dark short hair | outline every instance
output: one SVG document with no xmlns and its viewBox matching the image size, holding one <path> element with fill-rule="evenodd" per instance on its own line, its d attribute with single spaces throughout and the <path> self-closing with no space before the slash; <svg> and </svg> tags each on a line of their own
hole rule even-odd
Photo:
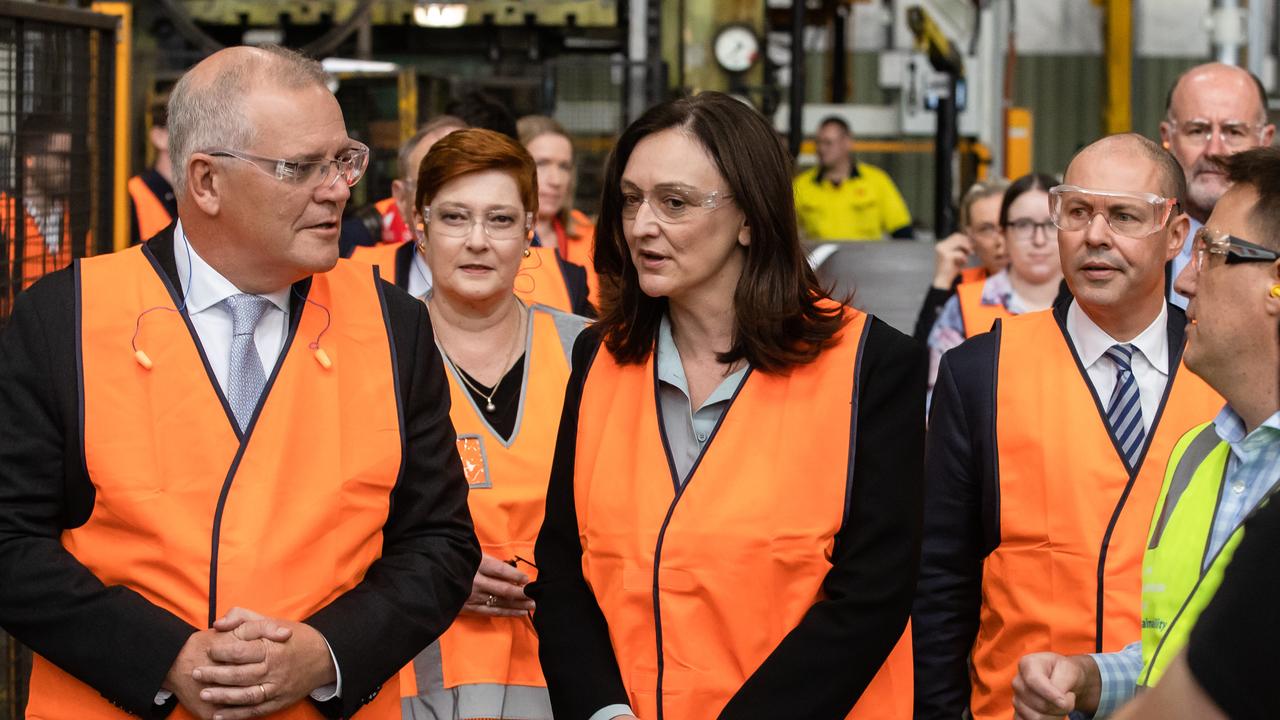
<svg viewBox="0 0 1280 720">
<path fill-rule="evenodd" d="M 1010 207 L 1021 195 L 1031 191 L 1038 190 L 1047 193 L 1049 189 L 1058 184 L 1057 180 L 1052 176 L 1042 173 L 1030 173 L 1019 178 L 1009 185 L 1005 191 L 1001 203 L 999 217 L 999 223 L 1002 228 L 1008 227 Z"/>
<path fill-rule="evenodd" d="M 473 128 L 454 132 L 439 140 L 424 157 L 419 169 L 414 208 L 419 211 L 431 203 L 437 193 L 450 181 L 471 173 L 496 170 L 508 173 L 516 183 L 525 212 L 537 213 L 538 197 L 535 163 L 523 146 L 503 134 L 488 130 Z"/>
<path fill-rule="evenodd" d="M 1280 249 L 1280 147 L 1259 147 L 1231 155 L 1223 160 L 1228 180 L 1234 185 L 1247 185 L 1255 191 L 1257 199 L 1249 214 L 1249 222 L 1259 233 L 1248 240 L 1275 249 Z"/>
<path fill-rule="evenodd" d="M 845 322 L 843 309 L 827 301 L 832 295 L 820 286 L 799 241 L 792 186 L 791 161 L 769 122 L 754 109 L 723 93 L 705 91 L 695 96 L 673 100 L 652 107 L 624 131 L 607 160 L 593 262 L 601 278 L 601 316 L 597 324 L 606 347 L 620 363 L 644 363 L 653 349 L 659 324 L 667 309 L 667 298 L 646 296 L 641 287 L 623 232 L 621 179 L 633 150 L 643 138 L 670 129 L 678 129 L 703 146 L 724 180 L 751 233 L 742 274 L 734 294 L 735 324 L 732 346 L 718 357 L 723 364 L 745 359 L 758 370 L 777 373 L 811 361 L 832 344 Z M 672 157 L 669 161 L 674 167 L 686 159 Z"/>
<path fill-rule="evenodd" d="M 513 139 L 517 139 L 518 135 L 515 117 L 507 106 L 495 97 L 482 91 L 468 91 L 452 101 L 445 107 L 444 114 L 459 117 L 469 127 L 486 129 L 506 135 Z"/>
<path fill-rule="evenodd" d="M 1252 82 L 1254 87 L 1257 92 L 1261 111 L 1265 117 L 1267 111 L 1267 92 L 1265 87 L 1261 80 L 1252 72 L 1244 68 L 1237 68 L 1247 73 Z M 1179 74 L 1170 87 L 1166 96 L 1165 110 L 1167 116 L 1171 110 L 1172 101 L 1174 93 L 1184 78 L 1188 75 L 1202 68 L 1203 64 L 1191 67 Z"/>
<path fill-rule="evenodd" d="M 819 123 L 818 128 L 820 130 L 827 125 L 834 124 L 841 128 L 846 135 L 851 135 L 852 131 L 847 121 L 843 118 L 837 115 L 825 116 Z"/>
</svg>

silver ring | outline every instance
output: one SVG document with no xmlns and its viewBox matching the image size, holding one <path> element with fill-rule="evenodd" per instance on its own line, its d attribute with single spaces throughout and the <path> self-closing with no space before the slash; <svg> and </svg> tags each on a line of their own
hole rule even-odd
<svg viewBox="0 0 1280 720">
<path fill-rule="evenodd" d="M 487 599 L 485 602 L 486 606 L 490 606 L 491 607 L 497 605 L 497 599 L 493 594 L 489 594 Z"/>
</svg>

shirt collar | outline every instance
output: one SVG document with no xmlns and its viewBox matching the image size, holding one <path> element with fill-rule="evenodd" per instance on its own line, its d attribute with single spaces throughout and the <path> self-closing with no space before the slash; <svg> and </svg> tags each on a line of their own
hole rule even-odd
<svg viewBox="0 0 1280 720">
<path fill-rule="evenodd" d="M 659 381 L 679 389 L 687 398 L 689 394 L 688 384 L 678 349 L 674 341 L 669 317 L 665 313 L 661 319 L 655 351 L 655 359 Z M 703 403 L 703 407 L 731 399 L 741 383 L 741 378 L 747 371 L 749 364 L 744 364 L 742 368 L 725 377 Z"/>
<path fill-rule="evenodd" d="M 1068 333 L 1085 369 L 1092 367 L 1110 347 L 1120 343 L 1105 332 L 1079 307 L 1077 302 L 1073 299 L 1067 311 L 1066 324 Z M 1167 323 L 1167 304 L 1162 306 L 1157 318 L 1135 338 L 1128 343 L 1138 350 L 1157 371 L 1167 376 L 1169 363 Z"/>
<path fill-rule="evenodd" d="M 179 220 L 174 231 L 174 253 L 176 270 L 183 295 L 185 308 L 189 315 L 196 314 L 221 303 L 227 298 L 243 292 L 206 262 L 191 245 Z M 283 312 L 288 312 L 291 286 L 277 291 L 259 294 Z"/>
<path fill-rule="evenodd" d="M 1191 257 L 1194 237 L 1195 233 L 1202 227 L 1202 223 L 1194 219 L 1189 217 L 1190 224 L 1189 229 L 1182 248 L 1179 253 L 1178 257 L 1185 261 L 1189 261 Z"/>
<path fill-rule="evenodd" d="M 1276 412 L 1251 432 L 1246 433 L 1245 422 L 1228 403 L 1213 420 L 1215 432 L 1222 440 L 1230 445 L 1232 452 L 1243 460 L 1254 454 L 1265 445 L 1280 441 L 1280 411 Z"/>
</svg>

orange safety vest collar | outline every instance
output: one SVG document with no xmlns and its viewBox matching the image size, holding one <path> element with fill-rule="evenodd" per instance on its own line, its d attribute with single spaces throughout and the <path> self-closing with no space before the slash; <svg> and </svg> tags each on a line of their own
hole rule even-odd
<svg viewBox="0 0 1280 720">
<path fill-rule="evenodd" d="M 989 331 L 996 319 L 1014 317 L 1003 303 L 991 305 L 982 302 L 982 294 L 985 288 L 986 279 L 961 283 L 956 290 L 966 338 Z"/>
<path fill-rule="evenodd" d="M 683 485 L 674 478 L 662 435 L 654 355 L 643 364 L 620 365 L 605 349 L 598 353 L 584 383 L 577 437 L 574 484 L 584 575 L 604 614 L 630 704 L 639 717 L 657 720 L 692 720 L 716 716 L 747 679 L 820 598 L 836 538 L 845 521 L 853 424 L 857 412 L 856 379 L 868 316 L 853 310 L 838 343 L 812 362 L 781 376 L 749 371 Z M 911 716 L 912 674 L 909 629 L 848 717 L 863 719 L 905 720 Z"/>
<path fill-rule="evenodd" d="M 83 458 L 96 495 L 92 513 L 85 524 L 62 532 L 62 545 L 106 585 L 127 587 L 195 627 L 204 627 L 236 605 L 293 621 L 307 618 L 359 583 L 380 553 L 391 493 L 401 470 L 404 442 L 388 328 L 378 288 L 368 267 L 342 261 L 331 271 L 313 276 L 307 297 L 246 434 L 241 434 L 170 286 L 144 246 L 77 262 Z M 52 720 L 127 718 L 97 692 L 38 656 L 32 670 L 28 716 Z M 359 712 L 356 718 L 399 718 L 398 688 L 393 677 L 378 698 Z M 304 701 L 272 718 L 319 720 L 321 714 Z M 140 319 L 136 342 L 153 360 L 149 370 L 137 363 L 131 343 Z M 324 368 L 308 346 L 317 340 L 332 362 Z M 191 718 L 181 707 L 170 717 Z"/>
<path fill-rule="evenodd" d="M 1099 399 L 1054 313 L 1048 309 L 998 321 L 992 332 L 999 336 L 995 401 L 999 523 L 999 544 L 983 563 L 981 623 L 972 652 L 971 712 L 976 720 L 1007 720 L 1013 714 L 1011 685 L 1021 655 L 1049 650 L 1064 655 L 1116 651 L 1140 636 L 1141 567 L 1149 523 L 1173 446 L 1187 430 L 1213 416 L 1224 401 L 1181 363 L 1172 369 L 1161 406 L 1148 425 L 1147 445 L 1137 468 L 1129 469 L 1107 425 L 1104 401 Z M 1180 348 L 1170 348 L 1171 359 L 1180 357 Z"/>
<path fill-rule="evenodd" d="M 134 205 L 141 241 L 145 242 L 166 228 L 173 220 L 163 203 L 140 176 L 134 176 L 127 182 L 127 188 Z"/>
</svg>

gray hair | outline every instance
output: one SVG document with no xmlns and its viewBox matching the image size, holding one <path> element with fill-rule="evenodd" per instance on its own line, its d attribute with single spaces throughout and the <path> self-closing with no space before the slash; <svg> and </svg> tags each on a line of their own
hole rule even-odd
<svg viewBox="0 0 1280 720">
<path fill-rule="evenodd" d="M 429 135 L 445 128 L 468 129 L 469 127 L 465 121 L 453 115 L 439 115 L 422 126 L 406 141 L 402 144 L 398 151 L 397 160 L 398 177 L 404 180 L 416 180 L 418 169 L 410 167 L 410 157 L 419 144 Z"/>
<path fill-rule="evenodd" d="M 242 148 L 252 143 L 256 131 L 249 122 L 243 104 L 244 97 L 259 83 L 269 83 L 281 88 L 294 90 L 316 85 L 326 87 L 327 76 L 320 63 L 289 49 L 268 45 L 245 52 L 246 48 L 234 48 L 229 51 L 237 53 L 212 78 L 194 68 L 183 76 L 173 88 L 168 101 L 169 148 L 173 166 L 173 185 L 179 198 L 185 193 L 187 167 L 192 153 L 213 147 Z"/>
</svg>

